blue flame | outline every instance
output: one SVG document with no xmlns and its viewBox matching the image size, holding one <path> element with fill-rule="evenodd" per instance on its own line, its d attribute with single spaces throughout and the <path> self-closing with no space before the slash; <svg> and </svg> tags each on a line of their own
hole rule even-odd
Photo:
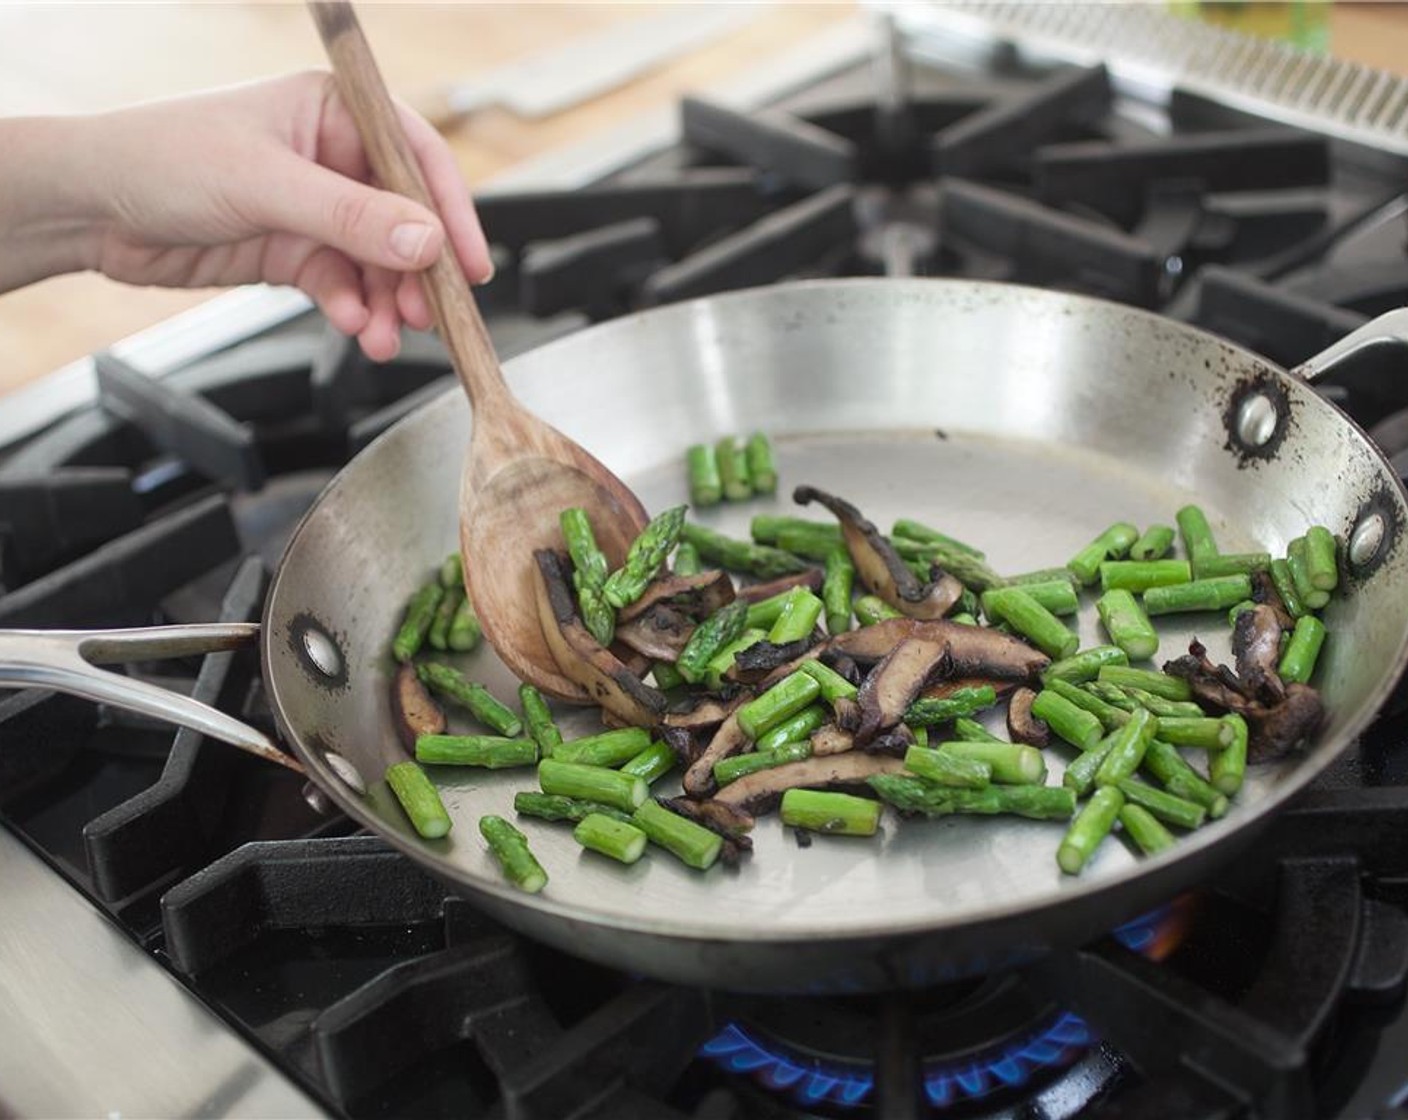
<svg viewBox="0 0 1408 1120">
<path fill-rule="evenodd" d="M 1069 1065 L 1097 1040 L 1086 1021 L 1072 1012 L 1057 1012 L 1051 1021 L 1029 1035 L 959 1063 L 931 1063 L 924 1071 L 924 1090 L 931 1105 L 942 1109 L 959 1102 L 979 1099 L 994 1092 L 1023 1087 L 1036 1073 Z M 702 1046 L 701 1055 L 732 1071 L 750 1073 L 773 1090 L 790 1092 L 797 1101 L 807 1104 L 858 1107 L 874 1092 L 874 1078 L 869 1066 L 813 1061 L 802 1062 L 771 1044 L 756 1039 L 734 1022 Z M 1154 944 L 1171 907 L 1165 906 L 1141 916 L 1114 931 L 1112 936 L 1133 951 L 1142 952 Z"/>
</svg>

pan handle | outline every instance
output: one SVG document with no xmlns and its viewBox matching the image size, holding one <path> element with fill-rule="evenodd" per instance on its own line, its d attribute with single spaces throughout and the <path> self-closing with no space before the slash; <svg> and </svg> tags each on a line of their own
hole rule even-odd
<svg viewBox="0 0 1408 1120">
<path fill-rule="evenodd" d="M 208 705 L 141 680 L 96 667 L 101 664 L 160 659 L 234 650 L 257 642 L 261 627 L 254 623 L 223 623 L 89 631 L 39 630 L 0 630 L 0 687 L 47 688 L 109 704 L 189 728 L 303 774 L 303 765 L 280 749 L 271 737 Z"/>
<path fill-rule="evenodd" d="M 1408 347 L 1408 308 L 1400 308 L 1382 314 L 1347 335 L 1313 357 L 1295 367 L 1290 372 L 1313 384 L 1347 361 L 1357 359 L 1367 351 L 1393 347 Z"/>
</svg>

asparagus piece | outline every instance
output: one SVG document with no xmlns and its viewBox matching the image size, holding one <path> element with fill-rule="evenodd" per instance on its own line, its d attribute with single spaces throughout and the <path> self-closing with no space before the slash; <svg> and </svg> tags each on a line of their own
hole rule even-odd
<svg viewBox="0 0 1408 1120">
<path fill-rule="evenodd" d="M 723 486 L 718 462 L 712 447 L 702 443 L 689 446 L 686 451 L 686 466 L 691 503 L 698 509 L 716 505 L 723 499 Z"/>
<path fill-rule="evenodd" d="M 467 597 L 460 601 L 449 630 L 448 643 L 450 650 L 458 652 L 466 652 L 475 649 L 482 638 L 482 629 L 471 602 Z"/>
<path fill-rule="evenodd" d="M 1095 680 L 1086 683 L 1083 687 L 1094 695 L 1110 705 L 1131 714 L 1140 705 L 1126 690 L 1115 685 Z"/>
<path fill-rule="evenodd" d="M 1270 573 L 1274 586 L 1288 613 L 1293 618 L 1298 619 L 1308 611 L 1296 588 L 1287 559 L 1273 559 L 1270 566 Z"/>
<path fill-rule="evenodd" d="M 538 760 L 538 746 L 532 739 L 479 735 L 422 735 L 417 738 L 415 746 L 415 759 L 423 764 L 469 766 L 496 769 L 535 765 Z"/>
<path fill-rule="evenodd" d="M 724 500 L 737 501 L 745 500 L 752 496 L 753 490 L 750 479 L 745 448 L 732 436 L 726 436 L 716 442 L 715 451 Z"/>
<path fill-rule="evenodd" d="M 650 746 L 651 740 L 649 732 L 643 728 L 633 726 L 615 729 L 561 743 L 554 749 L 553 758 L 560 762 L 581 764 L 598 767 L 617 767 L 628 761 Z"/>
<path fill-rule="evenodd" d="M 777 534 L 775 546 L 786 552 L 813 562 L 821 563 L 839 545 L 835 534 L 791 527 L 783 527 Z"/>
<path fill-rule="evenodd" d="M 747 604 L 745 623 L 747 627 L 769 629 L 775 624 L 787 602 L 791 588 L 778 592 L 766 598 Z"/>
<path fill-rule="evenodd" d="M 929 545 L 935 545 L 951 550 L 965 553 L 979 560 L 985 559 L 985 553 L 969 544 L 942 533 L 915 520 L 902 518 L 895 521 L 892 527 L 892 537 L 898 539 L 906 539 Z"/>
<path fill-rule="evenodd" d="M 1005 587 L 991 590 L 984 596 L 984 610 L 992 617 L 998 618 L 1029 639 L 1039 649 L 1053 659 L 1066 658 L 1076 652 L 1080 640 L 1058 618 L 1019 587 Z"/>
<path fill-rule="evenodd" d="M 722 787 L 748 774 L 790 763 L 802 761 L 812 756 L 812 749 L 809 740 L 791 740 L 769 749 L 760 749 L 722 759 L 714 765 L 712 772 L 716 783 Z"/>
<path fill-rule="evenodd" d="M 554 721 L 545 699 L 534 686 L 525 682 L 521 684 L 518 691 L 524 722 L 528 733 L 537 745 L 541 757 L 550 758 L 563 741 L 561 734 Z"/>
<path fill-rule="evenodd" d="M 996 689 L 992 685 L 961 686 L 942 698 L 923 698 L 913 701 L 905 712 L 904 722 L 911 726 L 933 725 L 968 716 L 994 705 L 997 700 Z"/>
<path fill-rule="evenodd" d="M 561 511 L 559 522 L 573 566 L 573 579 L 583 623 L 599 644 L 609 646 L 614 636 L 615 611 L 604 595 L 609 565 L 607 559 L 598 546 L 586 511 L 578 506 Z"/>
<path fill-rule="evenodd" d="M 1181 585 L 1153 587 L 1144 593 L 1143 600 L 1145 611 L 1151 616 L 1173 613 L 1212 610 L 1225 610 L 1237 602 L 1251 596 L 1251 583 L 1249 575 L 1241 574 L 1196 580 Z"/>
<path fill-rule="evenodd" d="M 768 640 L 780 645 L 806 638 L 812 633 L 822 612 L 824 604 L 821 599 L 805 587 L 797 586 L 788 591 L 782 610 L 769 632 Z"/>
<path fill-rule="evenodd" d="M 1234 712 L 1223 717 L 1233 729 L 1233 738 L 1226 748 L 1211 756 L 1209 762 L 1209 775 L 1211 784 L 1221 793 L 1230 798 L 1240 791 L 1245 775 L 1248 745 L 1248 728 L 1243 717 Z"/>
<path fill-rule="evenodd" d="M 706 676 L 710 662 L 727 646 L 739 638 L 746 629 L 749 607 L 743 600 L 735 599 L 710 615 L 704 622 L 695 627 L 675 663 L 675 667 L 681 677 L 689 683 L 697 683 Z"/>
<path fill-rule="evenodd" d="M 833 547 L 826 557 L 825 562 L 822 594 L 828 633 L 835 635 L 848 631 L 850 627 L 852 614 L 852 599 L 855 576 L 855 565 L 847 550 L 843 547 Z"/>
<path fill-rule="evenodd" d="M 1286 646 L 1278 667 L 1279 676 L 1287 683 L 1308 683 L 1312 674 L 1327 632 L 1323 623 L 1313 615 L 1304 615 L 1297 620 L 1291 636 Z"/>
<path fill-rule="evenodd" d="M 1307 530 L 1305 537 L 1305 554 L 1308 580 L 1313 587 L 1324 592 L 1334 591 L 1338 583 L 1337 546 L 1334 535 L 1324 526 L 1316 525 Z"/>
<path fill-rule="evenodd" d="M 980 790 L 960 789 L 935 785 L 918 778 L 895 774 L 880 774 L 867 779 L 868 783 L 883 800 L 906 812 L 921 812 L 931 816 L 958 814 L 994 815 L 1009 814 L 1036 819 L 1068 819 L 1075 810 L 1075 794 L 1062 787 L 1031 785 L 990 785 Z"/>
<path fill-rule="evenodd" d="M 1041 751 L 1029 745 L 1008 743 L 999 741 L 951 740 L 940 745 L 939 749 L 942 753 L 986 763 L 991 769 L 991 781 L 1011 785 L 1038 785 L 1044 782 L 1047 770 L 1046 763 Z"/>
<path fill-rule="evenodd" d="M 1065 567 L 1039 569 L 1011 576 L 1005 577 L 1005 584 L 1009 586 L 1015 585 L 1022 586 L 1035 583 L 1047 583 L 1059 580 L 1068 583 L 1074 588 L 1079 588 L 1079 581 L 1073 573 Z"/>
<path fill-rule="evenodd" d="M 938 750 L 916 745 L 908 748 L 904 757 L 905 767 L 914 775 L 944 786 L 978 789 L 985 787 L 992 781 L 993 773 L 990 763 L 945 750 Z"/>
<path fill-rule="evenodd" d="M 449 637 L 452 624 L 460 606 L 467 598 L 462 587 L 450 587 L 445 590 L 435 611 L 427 637 L 432 648 L 441 651 L 449 649 Z"/>
<path fill-rule="evenodd" d="M 1098 567 L 1102 590 L 1124 590 L 1132 592 L 1145 592 L 1152 588 L 1186 583 L 1192 579 L 1191 566 L 1187 561 L 1171 559 L 1149 561 L 1105 561 Z"/>
<path fill-rule="evenodd" d="M 1219 751 L 1231 745 L 1236 733 L 1234 725 L 1225 719 L 1209 717 L 1192 718 L 1159 716 L 1157 720 L 1156 734 L 1164 741 L 1176 746 L 1186 746 L 1200 749 Z"/>
<path fill-rule="evenodd" d="M 538 768 L 539 785 L 544 793 L 561 795 L 565 797 L 598 802 L 623 810 L 632 811 L 644 801 L 648 794 L 648 785 L 642 778 L 614 770 L 577 763 L 564 762 L 554 758 L 539 761 Z"/>
<path fill-rule="evenodd" d="M 1061 579 L 1042 582 L 1033 582 L 1020 585 L 1021 590 L 1053 614 L 1059 616 L 1075 614 L 1079 609 L 1079 599 L 1074 585 L 1068 580 Z M 982 601 L 984 611 L 988 614 L 988 597 L 994 593 L 990 590 L 983 592 Z"/>
<path fill-rule="evenodd" d="M 1200 827 L 1205 820 L 1207 811 L 1202 805 L 1155 788 L 1143 782 L 1131 778 L 1118 783 L 1118 787 L 1124 795 L 1127 803 L 1138 804 L 1162 821 L 1190 830 Z"/>
<path fill-rule="evenodd" d="M 1201 777 L 1186 761 L 1175 747 L 1156 738 L 1149 745 L 1144 757 L 1144 766 L 1172 795 L 1200 804 L 1214 820 L 1223 816 L 1228 809 L 1228 799 L 1225 795 Z"/>
<path fill-rule="evenodd" d="M 811 734 L 826 723 L 832 713 L 822 704 L 816 703 L 810 705 L 788 719 L 778 724 L 757 739 L 755 749 L 759 751 L 772 750 L 785 744 L 809 739 Z"/>
<path fill-rule="evenodd" d="M 746 629 L 737 639 L 722 648 L 709 662 L 705 678 L 706 687 L 713 691 L 718 691 L 723 686 L 724 676 L 733 665 L 736 654 L 767 638 L 765 633 L 761 629 Z"/>
<path fill-rule="evenodd" d="M 625 823 L 602 814 L 590 814 L 577 823 L 573 831 L 574 839 L 585 848 L 602 854 L 627 865 L 636 863 L 643 855 L 647 842 L 646 833 L 632 823 Z"/>
<path fill-rule="evenodd" d="M 1122 793 L 1114 786 L 1106 786 L 1097 790 L 1090 800 L 1071 823 L 1058 849 L 1057 862 L 1063 873 L 1074 875 L 1080 872 L 1101 842 L 1110 831 L 1124 803 Z"/>
<path fill-rule="evenodd" d="M 1059 679 L 1055 679 L 1046 684 L 1046 689 L 1095 716 L 1106 733 L 1124 725 L 1130 718 L 1129 712 L 1107 702 L 1084 688 Z"/>
<path fill-rule="evenodd" d="M 438 577 L 440 584 L 446 589 L 458 587 L 463 591 L 464 577 L 463 563 L 461 554 L 457 551 L 447 555 L 439 568 Z"/>
<path fill-rule="evenodd" d="M 1118 817 L 1123 830 L 1134 842 L 1145 855 L 1155 855 L 1173 845 L 1175 841 L 1173 836 L 1161 822 L 1144 807 L 1134 804 L 1125 804 L 1119 809 Z"/>
<path fill-rule="evenodd" d="M 999 737 L 992 734 L 978 721 L 965 717 L 959 717 L 954 720 L 954 731 L 962 740 L 970 742 L 1003 742 Z"/>
<path fill-rule="evenodd" d="M 1091 586 L 1099 574 L 1099 566 L 1111 556 L 1124 556 L 1137 541 L 1139 534 L 1135 526 L 1123 522 L 1112 525 L 1076 554 L 1066 565 L 1083 586 Z"/>
<path fill-rule="evenodd" d="M 793 529 L 828 537 L 835 544 L 840 545 L 843 540 L 840 525 L 832 521 L 821 521 L 787 515 L 757 514 L 750 520 L 750 536 L 755 543 L 767 545 L 776 545 L 780 534 L 785 530 Z"/>
<path fill-rule="evenodd" d="M 1156 524 L 1147 527 L 1129 550 L 1129 559 L 1136 561 L 1149 561 L 1161 559 L 1166 555 L 1172 546 L 1175 535 L 1174 528 L 1161 524 Z"/>
<path fill-rule="evenodd" d="M 653 663 L 651 671 L 656 687 L 664 691 L 683 686 L 686 682 L 673 662 L 658 661 Z"/>
<path fill-rule="evenodd" d="M 640 597 L 648 584 L 660 570 L 666 558 L 679 540 L 687 507 L 680 505 L 666 510 L 651 520 L 629 547 L 623 566 L 608 577 L 603 586 L 603 594 L 607 602 L 618 609 L 626 607 Z"/>
<path fill-rule="evenodd" d="M 384 777 L 419 836 L 428 839 L 437 839 L 445 836 L 451 829 L 452 822 L 434 785 L 419 766 L 414 761 L 403 761 L 388 767 Z"/>
<path fill-rule="evenodd" d="M 918 542 L 897 536 L 892 542 L 897 554 L 912 565 L 921 579 L 928 579 L 930 564 L 935 564 L 958 580 L 967 588 L 979 592 L 1004 586 L 1008 582 L 982 559 L 967 552 L 939 544 Z"/>
<path fill-rule="evenodd" d="M 1158 725 L 1157 718 L 1144 709 L 1138 709 L 1127 723 L 1113 734 L 1114 743 L 1095 774 L 1095 784 L 1100 787 L 1116 785 L 1120 782 L 1133 776 L 1141 763 Z"/>
<path fill-rule="evenodd" d="M 834 705 L 838 699 L 854 699 L 859 689 L 834 670 L 819 660 L 813 659 L 803 663 L 800 669 L 816 680 L 820 687 L 822 698 L 828 703 Z"/>
<path fill-rule="evenodd" d="M 1298 596 L 1308 610 L 1319 610 L 1329 602 L 1329 592 L 1315 587 L 1310 578 L 1306 541 L 1304 537 L 1297 537 L 1288 544 L 1288 562 L 1292 579 Z"/>
<path fill-rule="evenodd" d="M 888 619 L 904 617 L 902 613 L 874 595 L 863 595 L 856 599 L 853 606 L 854 612 L 858 622 L 863 626 L 868 626 Z"/>
<path fill-rule="evenodd" d="M 444 590 L 437 580 L 422 587 L 413 594 L 407 605 L 402 622 L 393 640 L 392 651 L 396 660 L 403 663 L 410 661 L 424 644 L 434 620 L 436 610 L 444 594 Z"/>
<path fill-rule="evenodd" d="M 792 673 L 762 694 L 737 710 L 738 726 L 748 738 L 754 740 L 816 700 L 821 695 L 821 688 L 816 679 L 801 670 Z"/>
<path fill-rule="evenodd" d="M 1116 729 L 1108 734 L 1093 747 L 1083 752 L 1067 766 L 1062 778 L 1062 785 L 1077 796 L 1084 796 L 1094 787 L 1096 774 L 1114 746 L 1120 729 Z"/>
<path fill-rule="evenodd" d="M 770 579 L 804 570 L 806 565 L 803 561 L 781 550 L 734 539 L 697 525 L 687 524 L 681 529 L 681 536 L 695 547 L 704 560 L 729 570 L 744 572 L 762 579 Z"/>
<path fill-rule="evenodd" d="M 1219 551 L 1204 513 L 1197 505 L 1189 504 L 1178 510 L 1175 517 L 1189 561 L 1196 562 L 1216 556 Z"/>
<path fill-rule="evenodd" d="M 1151 658 L 1158 650 L 1158 635 L 1147 615 L 1129 591 L 1122 589 L 1112 589 L 1104 593 L 1097 601 L 1096 606 L 1100 619 L 1112 641 L 1132 659 Z"/>
<path fill-rule="evenodd" d="M 1206 714 L 1196 702 L 1169 700 L 1138 687 L 1126 687 L 1122 691 L 1135 706 L 1146 708 L 1157 717 L 1202 719 Z"/>
<path fill-rule="evenodd" d="M 784 792 L 781 803 L 781 818 L 784 825 L 830 835 L 873 836 L 877 830 L 882 807 L 878 801 L 848 794 L 793 788 Z"/>
<path fill-rule="evenodd" d="M 522 734 L 523 726 L 518 716 L 510 709 L 495 698 L 483 685 L 469 681 L 457 670 L 450 666 L 436 662 L 424 662 L 416 668 L 422 682 L 444 697 L 468 709 L 475 718 L 505 737 L 516 738 Z"/>
<path fill-rule="evenodd" d="M 1097 717 L 1051 689 L 1043 689 L 1036 696 L 1031 705 L 1031 716 L 1046 723 L 1060 738 L 1082 750 L 1088 750 L 1097 744 L 1104 733 L 1100 721 Z"/>
<path fill-rule="evenodd" d="M 703 570 L 700 556 L 696 547 L 688 541 L 682 541 L 677 545 L 673 560 L 672 568 L 675 574 L 680 576 L 697 574 Z"/>
<path fill-rule="evenodd" d="M 652 784 L 673 768 L 677 760 L 675 753 L 665 742 L 657 740 L 623 764 L 619 769 L 621 773 L 638 776 L 645 780 L 648 784 Z"/>
<path fill-rule="evenodd" d="M 1128 664 L 1128 655 L 1117 646 L 1108 645 L 1088 648 L 1069 657 L 1052 662 L 1042 673 L 1042 682 L 1049 686 L 1050 682 L 1057 679 L 1076 684 L 1095 679 L 1103 666 L 1112 664 L 1124 666 Z"/>
<path fill-rule="evenodd" d="M 1106 664 L 1100 668 L 1097 679 L 1101 682 L 1119 687 L 1136 687 L 1169 700 L 1186 701 L 1191 700 L 1191 690 L 1187 681 L 1155 670 L 1147 670 L 1124 666 Z"/>
<path fill-rule="evenodd" d="M 753 490 L 756 494 L 774 494 L 777 486 L 777 475 L 772 448 L 767 436 L 761 432 L 753 432 L 748 438 L 745 447 L 747 466 Z"/>
<path fill-rule="evenodd" d="M 564 796 L 527 791 L 520 791 L 514 797 L 514 808 L 517 813 L 551 821 L 566 821 L 577 822 L 592 814 L 605 815 L 628 823 L 631 819 L 630 814 L 608 805 Z"/>
<path fill-rule="evenodd" d="M 631 822 L 644 832 L 651 842 L 664 848 L 688 866 L 700 870 L 706 870 L 716 862 L 722 848 L 723 838 L 710 830 L 667 809 L 657 801 L 647 800 L 636 809 Z"/>
<path fill-rule="evenodd" d="M 547 884 L 548 876 L 531 852 L 526 836 L 503 817 L 489 815 L 480 818 L 479 830 L 507 879 L 526 893 L 538 893 Z"/>
<path fill-rule="evenodd" d="M 1193 563 L 1192 568 L 1194 580 L 1198 580 L 1235 575 L 1249 575 L 1254 572 L 1269 569 L 1271 558 L 1268 552 L 1248 552 L 1246 553 L 1224 553 L 1211 557 L 1207 557 Z"/>
</svg>

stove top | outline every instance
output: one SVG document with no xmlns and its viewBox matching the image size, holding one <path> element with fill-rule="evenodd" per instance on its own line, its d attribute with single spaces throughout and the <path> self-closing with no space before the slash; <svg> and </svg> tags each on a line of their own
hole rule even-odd
<svg viewBox="0 0 1408 1120">
<path fill-rule="evenodd" d="M 1408 890 L 1408 715 L 1391 709 L 1238 867 L 1096 943 L 1014 972 L 915 993 L 863 998 L 769 998 L 675 988 L 593 966 L 509 934 L 342 817 L 294 776 L 224 746 L 110 708 L 33 690 L 0 695 L 0 875 L 10 887 L 1 934 L 0 1112 L 669 1117 L 1286 1117 L 1404 1115 Z M 1006 43 L 971 62 L 952 61 L 970 41 L 890 26 L 875 38 L 829 39 L 805 75 L 790 62 L 756 98 L 686 98 L 676 140 L 561 189 L 500 189 L 479 203 L 501 264 L 483 309 L 503 357 L 604 318 L 709 292 L 815 275 L 958 275 L 1044 285 L 1116 299 L 1200 324 L 1292 366 L 1379 311 L 1408 302 L 1404 169 L 1392 142 L 1211 98 L 1203 79 L 1143 98 L 1124 64 L 1076 64 Z M 438 342 L 412 335 L 396 361 L 377 367 L 284 293 L 240 293 L 183 327 L 95 357 L 96 400 L 51 423 L 41 408 L 0 438 L 0 626 L 86 627 L 258 618 L 268 577 L 295 522 L 340 465 L 405 414 L 453 385 Z M 130 669 L 273 731 L 255 657 L 225 653 Z M 1383 369 L 1370 361 L 1327 389 L 1408 470 L 1408 414 Z"/>
</svg>

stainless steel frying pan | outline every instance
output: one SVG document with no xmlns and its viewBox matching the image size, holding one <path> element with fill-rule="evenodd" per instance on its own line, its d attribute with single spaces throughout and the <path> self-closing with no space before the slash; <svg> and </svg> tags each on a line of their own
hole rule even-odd
<svg viewBox="0 0 1408 1120">
<path fill-rule="evenodd" d="M 1312 523 L 1323 523 L 1347 541 L 1343 589 L 1323 614 L 1331 635 L 1318 673 L 1330 719 L 1318 743 L 1304 756 L 1255 769 L 1232 811 L 1155 859 L 1137 860 L 1118 842 L 1106 843 L 1080 878 L 1062 877 L 1054 861 L 1060 826 L 1007 819 L 886 820 L 874 841 L 822 837 L 802 851 L 771 817 L 759 822 L 754 855 L 740 870 L 698 874 L 659 854 L 625 868 L 580 851 L 565 828 L 528 820 L 523 826 L 552 880 L 540 896 L 524 896 L 503 882 L 476 832 L 480 814 L 511 814 L 512 793 L 532 786 L 532 772 L 434 771 L 455 826 L 444 841 L 418 840 L 380 779 L 386 765 L 404 757 L 388 716 L 389 642 L 406 597 L 456 545 L 457 470 L 470 422 L 462 395 L 452 392 L 401 423 L 351 463 L 326 490 L 295 533 L 269 593 L 261 635 L 265 677 L 286 744 L 343 810 L 509 925 L 578 955 L 676 981 L 754 990 L 862 990 L 927 984 L 1093 937 L 1201 879 L 1252 841 L 1271 815 L 1341 752 L 1384 702 L 1408 658 L 1408 511 L 1396 474 L 1360 430 L 1306 384 L 1358 348 L 1408 338 L 1407 311 L 1375 322 L 1291 375 L 1213 336 L 1134 309 L 1062 294 L 974 282 L 851 280 L 784 285 L 672 306 L 606 324 L 536 350 L 505 367 L 522 402 L 592 449 L 655 510 L 685 499 L 682 453 L 688 443 L 762 426 L 775 436 L 783 496 L 704 514 L 700 520 L 743 535 L 753 513 L 792 508 L 784 493 L 804 481 L 848 497 L 880 525 L 907 514 L 981 545 L 1000 572 L 1060 564 L 1111 521 L 1168 522 L 1181 503 L 1202 503 L 1224 550 L 1282 549 Z M 122 677 L 95 686 L 70 636 L 27 635 L 0 642 L 0 683 L 47 684 L 125 703 Z M 1225 657 L 1225 618 L 1206 616 L 1165 628 L 1160 658 L 1181 653 L 1195 632 Z M 159 710 L 250 747 L 260 739 L 175 699 Z M 516 683 L 489 652 L 463 657 L 467 671 L 510 700 Z M 595 712 L 564 714 L 568 735 L 599 728 Z M 1061 750 L 1050 749 L 1051 780 L 1059 781 Z M 123 653 L 111 640 L 95 649 L 108 660 Z M 1083 645 L 1101 640 L 1086 618 Z"/>
</svg>

